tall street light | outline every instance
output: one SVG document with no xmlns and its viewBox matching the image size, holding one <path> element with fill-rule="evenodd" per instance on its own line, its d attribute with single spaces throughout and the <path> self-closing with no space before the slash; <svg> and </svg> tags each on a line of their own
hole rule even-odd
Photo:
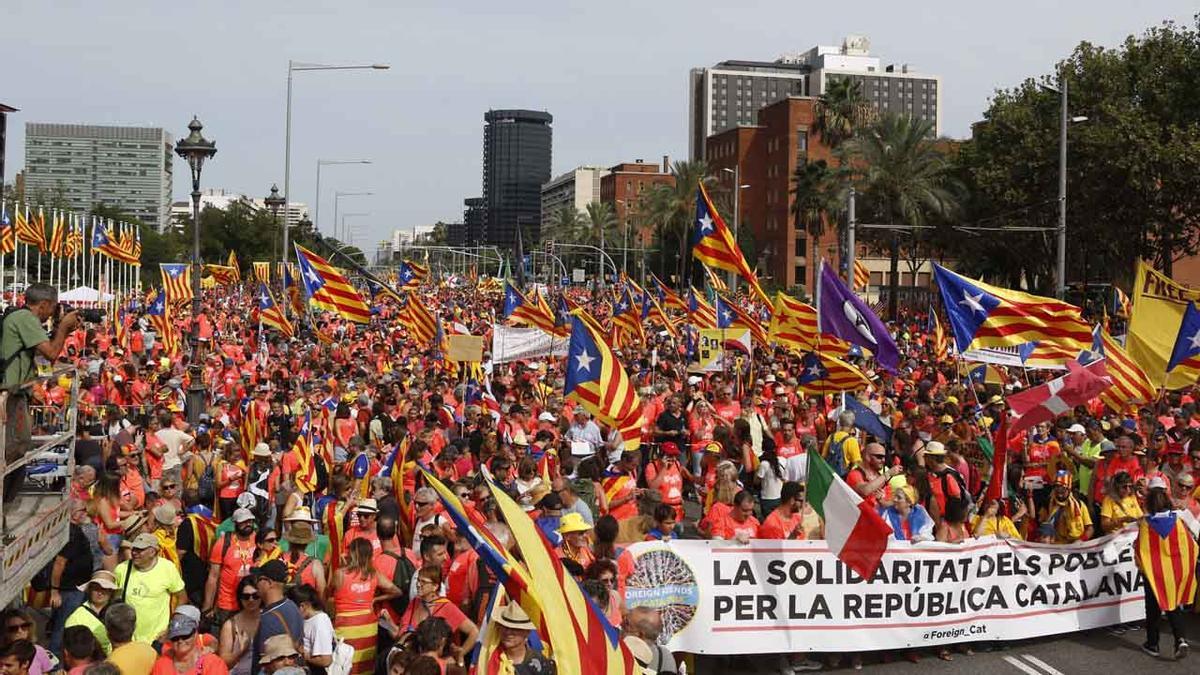
<svg viewBox="0 0 1200 675">
<path fill-rule="evenodd" d="M 188 127 L 190 134 L 176 143 L 175 152 L 189 163 L 192 179 L 193 233 L 192 268 L 191 280 L 193 293 L 191 337 L 192 345 L 189 385 L 186 394 L 186 405 L 189 424 L 197 424 L 206 400 L 206 392 L 200 360 L 199 323 L 198 318 L 201 312 L 201 301 L 200 280 L 201 272 L 200 249 L 200 179 L 204 162 L 214 156 L 217 151 L 214 141 L 206 140 L 201 133 L 203 126 L 195 115 Z"/>
<path fill-rule="evenodd" d="M 350 160 L 333 160 L 317 159 L 316 188 L 314 215 L 316 223 L 316 227 L 319 227 L 320 217 L 320 200 L 321 192 L 320 188 L 321 178 L 321 167 L 331 165 L 360 164 L 371 164 L 371 161 L 366 159 Z M 335 218 L 335 229 L 337 225 Z M 287 254 L 285 251 L 285 258 Z"/>
<path fill-rule="evenodd" d="M 293 73 L 299 71 L 338 70 L 387 70 L 391 66 L 381 63 L 357 65 L 331 65 L 297 62 L 288 60 L 286 107 L 285 142 L 285 182 L 283 196 L 285 203 L 284 207 L 285 213 L 283 228 L 283 247 L 285 251 L 288 247 L 288 224 L 290 217 L 290 166 L 291 144 L 292 106 L 292 89 Z M 286 260 L 286 252 L 282 257 Z"/>
<path fill-rule="evenodd" d="M 734 185 L 733 207 L 734 217 L 734 242 L 737 246 L 740 221 L 740 191 L 751 186 L 747 184 L 741 184 L 740 179 L 740 165 L 735 164 L 734 168 L 723 168 L 722 171 L 733 175 Z M 737 284 L 737 275 L 730 271 L 730 284 L 729 286 L 731 294 L 736 292 Z"/>
<path fill-rule="evenodd" d="M 348 246 L 352 245 L 351 238 L 351 230 L 354 225 L 346 225 L 346 219 L 349 218 L 370 216 L 371 212 L 357 212 L 353 213 L 346 213 L 341 215 L 341 230 L 345 235 L 345 239 L 340 239 L 344 244 Z"/>
<path fill-rule="evenodd" d="M 280 195 L 276 184 L 272 184 L 269 195 L 264 199 L 264 203 L 271 213 L 275 225 L 279 226 L 278 215 L 279 209 L 284 205 L 286 200 Z M 286 261 L 289 253 L 284 249 L 280 255 L 281 260 Z"/>
<path fill-rule="evenodd" d="M 340 235 L 338 216 L 338 211 L 340 199 L 344 197 L 365 196 L 369 196 L 373 195 L 373 192 L 365 191 L 360 192 L 335 192 L 334 232 L 335 239 Z"/>
<path fill-rule="evenodd" d="M 1067 212 L 1067 132 L 1069 124 L 1087 121 L 1087 116 L 1070 116 L 1068 104 L 1068 85 L 1065 76 L 1060 72 L 1058 89 L 1044 84 L 1038 85 L 1048 91 L 1060 94 L 1061 103 L 1060 108 L 1059 171 L 1059 221 L 1057 231 L 1055 297 L 1061 300 L 1065 298 L 1066 288 L 1066 234 Z"/>
</svg>

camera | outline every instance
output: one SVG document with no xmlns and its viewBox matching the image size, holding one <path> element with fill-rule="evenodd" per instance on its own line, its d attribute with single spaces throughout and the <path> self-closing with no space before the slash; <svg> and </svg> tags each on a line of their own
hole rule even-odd
<svg viewBox="0 0 1200 675">
<path fill-rule="evenodd" d="M 55 322 L 62 316 L 71 312 L 77 312 L 81 322 L 94 324 L 102 322 L 106 314 L 105 309 L 93 308 L 83 308 L 77 309 L 65 303 L 60 302 L 56 308 L 54 316 Z"/>
</svg>

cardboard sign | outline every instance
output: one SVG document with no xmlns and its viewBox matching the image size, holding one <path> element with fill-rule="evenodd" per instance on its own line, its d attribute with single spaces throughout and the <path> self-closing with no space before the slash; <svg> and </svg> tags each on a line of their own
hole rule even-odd
<svg viewBox="0 0 1200 675">
<path fill-rule="evenodd" d="M 449 344 L 447 360 L 461 362 L 478 362 L 482 361 L 483 341 L 482 336 L 464 335 L 449 335 L 448 340 Z"/>
</svg>

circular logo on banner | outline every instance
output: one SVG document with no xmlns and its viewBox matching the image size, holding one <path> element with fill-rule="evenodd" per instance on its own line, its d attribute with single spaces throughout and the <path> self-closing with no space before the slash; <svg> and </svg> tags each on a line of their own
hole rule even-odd
<svg viewBox="0 0 1200 675">
<path fill-rule="evenodd" d="M 626 580 L 626 608 L 649 607 L 659 610 L 662 621 L 662 631 L 658 639 L 659 644 L 666 645 L 675 633 L 682 631 L 694 617 L 699 600 L 699 590 L 695 574 L 686 561 L 665 545 L 646 551 L 635 557 L 633 571 Z"/>
</svg>

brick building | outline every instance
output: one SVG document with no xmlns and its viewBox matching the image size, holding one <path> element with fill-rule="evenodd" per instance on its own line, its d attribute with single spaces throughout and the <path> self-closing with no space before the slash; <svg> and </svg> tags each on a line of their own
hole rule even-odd
<svg viewBox="0 0 1200 675">
<path fill-rule="evenodd" d="M 669 158 L 664 155 L 661 165 L 644 163 L 641 159 L 616 165 L 610 168 L 607 174 L 600 178 L 600 201 L 608 203 L 612 206 L 620 228 L 632 228 L 629 243 L 631 248 L 651 246 L 652 240 L 652 227 L 648 224 L 639 224 L 636 211 L 639 196 L 656 184 L 674 186 L 675 180 L 670 171 Z"/>
<path fill-rule="evenodd" d="M 798 166 L 807 161 L 825 160 L 832 165 L 834 161 L 830 149 L 823 145 L 814 131 L 817 98 L 792 96 L 762 108 L 757 114 L 757 125 L 736 127 L 708 137 L 705 144 L 706 157 L 712 173 L 728 192 L 734 189 L 733 174 L 722 169 L 737 167 L 741 183 L 748 186 L 741 191 L 738 214 L 741 228 L 751 228 L 757 247 L 757 259 L 749 261 L 752 266 L 758 265 L 759 276 L 784 289 L 803 285 L 811 295 L 820 257 L 836 263 L 837 245 L 837 228 L 832 222 L 816 243 L 818 259 L 814 260 L 813 241 L 803 229 L 797 230 L 790 209 L 794 197 L 791 193 L 792 176 Z M 726 221 L 733 227 L 733 214 L 727 214 Z"/>
</svg>

